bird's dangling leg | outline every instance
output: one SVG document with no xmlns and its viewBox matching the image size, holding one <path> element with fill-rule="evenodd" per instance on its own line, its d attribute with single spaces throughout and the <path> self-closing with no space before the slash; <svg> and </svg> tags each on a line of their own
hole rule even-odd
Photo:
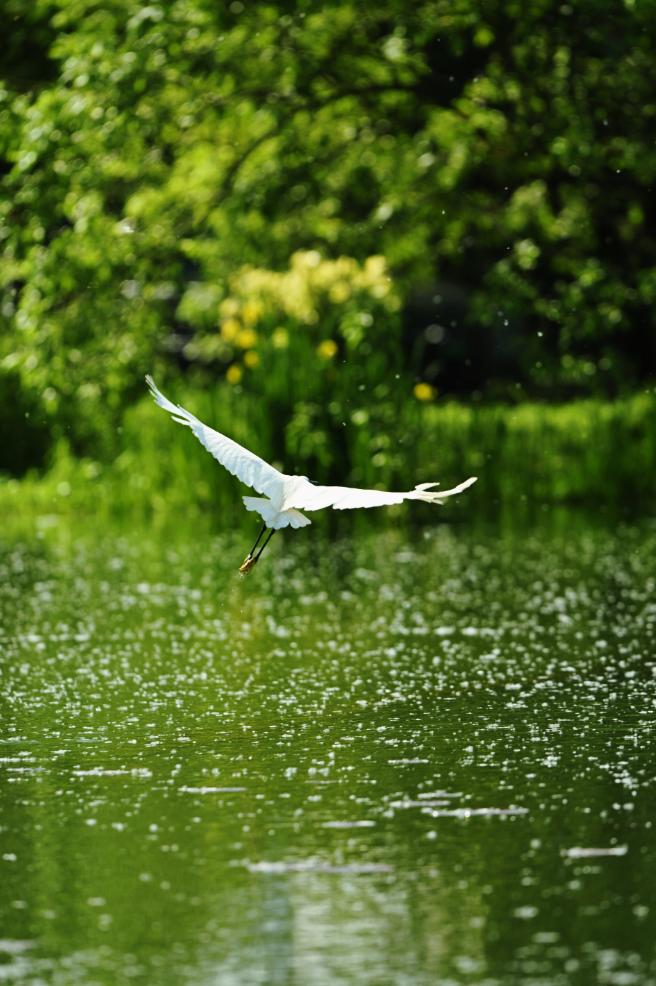
<svg viewBox="0 0 656 986">
<path fill-rule="evenodd" d="M 264 542 L 254 560 L 255 562 L 259 560 L 265 548 L 268 544 L 276 530 L 273 527 L 270 531 L 268 536 Z"/>
<path fill-rule="evenodd" d="M 247 557 L 252 557 L 263 535 L 266 530 L 266 524 L 264 524 L 261 529 L 255 542 L 253 546 L 250 550 Z"/>
<path fill-rule="evenodd" d="M 259 558 L 262 550 L 258 553 L 257 557 L 254 557 L 254 553 L 264 533 L 267 529 L 266 524 L 264 524 L 258 535 L 257 539 L 239 569 L 240 574 L 247 574 Z"/>
</svg>

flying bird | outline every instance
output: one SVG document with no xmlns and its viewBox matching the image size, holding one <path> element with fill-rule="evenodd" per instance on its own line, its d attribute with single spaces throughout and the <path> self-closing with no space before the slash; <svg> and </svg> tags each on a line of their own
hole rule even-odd
<svg viewBox="0 0 656 986">
<path fill-rule="evenodd" d="M 441 505 L 445 499 L 465 490 L 476 481 L 476 477 L 471 477 L 450 490 L 438 491 L 434 490 L 438 483 L 421 483 L 409 492 L 394 492 L 315 484 L 304 476 L 284 474 L 228 437 L 212 429 L 182 407 L 171 402 L 158 390 L 151 376 L 146 376 L 146 382 L 157 405 L 170 413 L 175 421 L 190 428 L 196 437 L 218 462 L 243 483 L 262 495 L 258 497 L 244 496 L 243 501 L 247 510 L 258 513 L 263 521 L 263 526 L 254 544 L 239 569 L 241 574 L 247 574 L 260 558 L 274 531 L 287 527 L 299 528 L 311 525 L 311 520 L 302 513 L 330 507 L 337 510 L 375 507 L 401 503 L 405 500 L 415 500 Z M 267 528 L 270 532 L 256 554 L 258 546 Z"/>
</svg>

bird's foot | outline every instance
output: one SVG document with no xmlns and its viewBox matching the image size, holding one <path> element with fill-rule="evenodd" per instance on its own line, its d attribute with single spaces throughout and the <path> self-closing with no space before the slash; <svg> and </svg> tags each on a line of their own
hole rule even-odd
<svg viewBox="0 0 656 986">
<path fill-rule="evenodd" d="M 239 570 L 240 574 L 245 575 L 250 571 L 257 561 L 257 557 L 249 553 L 242 564 L 240 565 Z"/>
</svg>

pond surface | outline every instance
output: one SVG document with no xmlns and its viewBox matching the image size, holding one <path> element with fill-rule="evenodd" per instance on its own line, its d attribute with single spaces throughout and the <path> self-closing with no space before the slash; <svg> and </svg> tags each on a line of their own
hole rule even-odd
<svg viewBox="0 0 656 986">
<path fill-rule="evenodd" d="M 486 984 L 644 984 L 656 982 L 656 571 L 656 522 L 591 527 L 573 518 L 558 529 L 509 532 L 438 526 L 415 533 L 387 528 L 332 540 L 311 531 L 276 537 L 248 579 L 235 574 L 252 537 L 135 528 L 109 535 L 54 524 L 28 536 L 4 534 L 0 542 L 1 694 L 0 773 L 0 983 L 105 986 L 324 984 Z"/>
</svg>

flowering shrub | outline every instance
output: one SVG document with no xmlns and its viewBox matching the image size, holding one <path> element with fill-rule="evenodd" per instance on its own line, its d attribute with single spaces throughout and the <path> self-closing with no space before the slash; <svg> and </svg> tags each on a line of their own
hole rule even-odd
<svg viewBox="0 0 656 986">
<path fill-rule="evenodd" d="M 229 279 L 227 295 L 215 304 L 214 326 L 204 329 L 208 322 L 194 316 L 195 285 L 181 300 L 180 313 L 200 327 L 195 336 L 185 345 L 184 354 L 192 362 L 206 366 L 247 395 L 256 396 L 269 411 L 266 418 L 271 445 L 280 459 L 291 456 L 309 463 L 316 475 L 326 475 L 332 464 L 342 476 L 353 458 L 354 446 L 364 425 L 370 446 L 368 454 L 379 467 L 388 465 L 387 432 L 393 421 L 397 399 L 411 394 L 411 383 L 401 377 L 399 299 L 382 256 L 371 256 L 361 263 L 350 257 L 324 258 L 318 251 L 296 251 L 287 270 L 277 271 L 245 265 Z"/>
</svg>

